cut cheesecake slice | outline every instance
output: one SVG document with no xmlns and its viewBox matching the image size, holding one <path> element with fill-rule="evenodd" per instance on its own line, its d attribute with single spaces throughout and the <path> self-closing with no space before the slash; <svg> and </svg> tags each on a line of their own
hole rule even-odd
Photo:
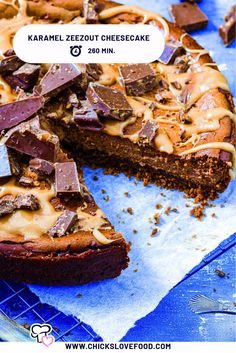
<svg viewBox="0 0 236 353">
<path fill-rule="evenodd" d="M 51 284 L 82 284 L 118 276 L 128 265 L 128 248 L 121 233 L 116 232 L 83 183 L 74 161 L 70 159 L 58 148 L 53 162 L 49 160 L 51 156 L 51 151 L 47 146 L 48 141 L 58 140 L 56 137 L 41 128 L 42 145 L 37 145 L 37 151 L 34 150 L 35 142 L 32 135 L 39 136 L 39 129 L 40 119 L 35 118 L 16 127 L 5 136 L 4 143 L 0 145 L 1 156 L 0 213 L 0 278 L 31 283 Z M 21 137 L 22 144 L 13 136 L 17 132 Z M 17 169 L 12 158 L 12 154 L 20 165 Z M 40 158 L 43 150 L 45 159 Z"/>
</svg>

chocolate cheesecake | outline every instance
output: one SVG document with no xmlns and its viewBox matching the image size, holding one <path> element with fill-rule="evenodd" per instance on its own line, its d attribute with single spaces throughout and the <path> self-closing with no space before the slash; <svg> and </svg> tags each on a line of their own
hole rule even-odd
<svg viewBox="0 0 236 353">
<path fill-rule="evenodd" d="M 226 189 L 232 177 L 235 164 L 235 115 L 232 97 L 226 80 L 210 57 L 208 51 L 199 46 L 186 32 L 157 14 L 135 6 L 122 5 L 108 1 L 22 1 L 17 6 L 0 2 L 0 137 L 0 278 L 33 283 L 56 284 L 81 284 L 118 276 L 128 265 L 128 247 L 122 235 L 116 232 L 96 203 L 84 184 L 80 167 L 83 163 L 133 175 L 145 181 L 152 181 L 159 185 L 184 191 L 190 196 L 212 198 Z M 140 23 L 157 26 L 163 33 L 166 42 L 164 52 L 155 62 L 148 64 L 62 64 L 44 65 L 23 63 L 12 50 L 12 36 L 22 25 L 33 23 L 59 23 L 95 23 L 115 24 L 126 23 L 133 25 Z"/>
</svg>

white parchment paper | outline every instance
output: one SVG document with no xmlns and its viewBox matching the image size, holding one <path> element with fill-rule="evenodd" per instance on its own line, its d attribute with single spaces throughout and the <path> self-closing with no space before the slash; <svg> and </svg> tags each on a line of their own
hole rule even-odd
<svg viewBox="0 0 236 353">
<path fill-rule="evenodd" d="M 95 172 L 85 168 L 85 179 L 98 204 L 104 211 L 115 227 L 117 231 L 122 231 L 127 241 L 131 241 L 130 266 L 118 278 L 88 285 L 71 287 L 52 287 L 30 286 L 31 290 L 37 294 L 42 301 L 53 305 L 65 313 L 74 315 L 88 324 L 106 341 L 117 341 L 121 339 L 137 320 L 143 317 L 156 308 L 161 299 L 196 265 L 200 262 L 205 255 L 214 249 L 225 239 L 236 231 L 236 182 L 232 182 L 223 195 L 214 202 L 214 207 L 206 208 L 206 215 L 201 222 L 190 216 L 189 211 L 193 206 L 191 200 L 184 198 L 182 193 L 175 191 L 167 191 L 153 186 L 143 187 L 142 182 L 134 183 L 135 179 L 128 179 L 122 174 L 116 177 L 108 175 L 103 175 L 101 170 L 97 170 L 98 181 L 92 180 Z M 234 0 L 216 0 L 209 2 L 204 2 L 200 5 L 210 18 L 208 29 L 197 33 L 195 37 L 199 40 L 202 45 L 207 47 L 229 79 L 231 88 L 234 90 L 232 69 L 235 65 L 233 53 L 235 48 L 224 48 L 217 34 L 217 29 L 229 7 L 233 5 Z M 159 1 L 139 0 L 139 5 L 161 13 L 167 17 L 167 8 L 174 0 Z M 161 223 L 157 226 L 161 231 L 153 237 L 149 236 L 155 227 L 153 217 L 156 212 L 161 213 Z M 168 206 L 178 209 L 178 213 L 170 212 L 168 216 L 164 212 Z M 134 214 L 130 215 L 126 210 L 131 206 Z M 159 210 L 154 208 L 159 202 L 163 207 Z M 121 1 L 128 4 L 138 1 Z M 125 197 L 124 192 L 129 192 L 130 197 Z M 101 193 L 101 189 L 107 190 L 105 194 Z M 109 202 L 103 199 L 109 195 Z M 137 233 L 132 232 L 137 229 Z M 213 212 L 216 216 L 212 217 Z"/>
<path fill-rule="evenodd" d="M 188 214 L 193 206 L 192 200 L 186 199 L 181 192 L 163 190 L 153 185 L 145 187 L 134 179 L 129 179 L 122 174 L 118 176 L 103 175 L 101 170 L 97 171 L 98 181 L 93 180 L 94 171 L 85 168 L 86 182 L 98 203 L 105 212 L 117 230 L 122 231 L 126 239 L 132 242 L 130 254 L 131 262 L 129 268 L 124 271 L 120 277 L 94 284 L 70 287 L 52 287 L 30 286 L 31 290 L 37 294 L 42 301 L 55 306 L 65 313 L 74 315 L 92 327 L 105 341 L 117 341 L 121 339 L 137 320 L 145 316 L 154 309 L 171 288 L 179 282 L 184 276 L 188 272 L 201 261 L 204 256 L 218 246 L 218 244 L 236 231 L 236 183 L 232 182 L 223 195 L 214 202 L 214 206 L 205 210 L 206 215 L 201 222 Z M 161 230 L 153 237 L 149 236 L 155 227 L 153 216 L 157 211 L 160 215 L 161 223 L 157 227 Z M 177 212 L 171 212 L 167 216 L 164 211 L 169 207 L 177 208 Z M 133 216 L 127 212 L 127 207 L 133 207 Z M 154 206 L 159 203 L 163 206 L 158 211 Z M 104 201 L 105 196 L 109 196 L 109 201 Z M 129 197 L 125 196 L 125 192 L 129 192 Z M 103 188 L 107 193 L 101 193 Z"/>
</svg>

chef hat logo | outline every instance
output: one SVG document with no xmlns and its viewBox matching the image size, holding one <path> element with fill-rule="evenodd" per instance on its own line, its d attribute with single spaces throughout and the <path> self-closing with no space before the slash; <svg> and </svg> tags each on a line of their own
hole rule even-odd
<svg viewBox="0 0 236 353">
<path fill-rule="evenodd" d="M 30 336 L 35 339 L 36 339 L 38 343 L 42 342 L 42 340 L 43 336 L 47 336 L 52 330 L 52 329 L 51 325 L 47 324 L 40 324 L 36 323 L 36 324 L 31 325 L 30 332 Z"/>
</svg>

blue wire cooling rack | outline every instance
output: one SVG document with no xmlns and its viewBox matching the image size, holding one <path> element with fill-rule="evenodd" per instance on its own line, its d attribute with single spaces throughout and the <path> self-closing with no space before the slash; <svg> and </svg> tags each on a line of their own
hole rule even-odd
<svg viewBox="0 0 236 353">
<path fill-rule="evenodd" d="M 56 341 L 67 342 L 79 341 L 88 342 L 93 342 L 102 341 L 102 338 L 95 333 L 90 327 L 76 318 L 64 314 L 64 313 L 49 305 L 40 303 L 39 298 L 29 290 L 29 288 L 24 284 L 17 284 L 12 282 L 0 281 L 0 311 L 8 317 L 24 327 L 28 329 L 33 323 L 48 323 L 52 326 L 53 330 L 52 332 Z M 221 255 L 236 244 L 236 233 L 229 238 L 221 243 L 215 250 L 206 256 L 200 264 L 190 271 L 178 285 L 193 275 L 202 268 Z"/>
</svg>

